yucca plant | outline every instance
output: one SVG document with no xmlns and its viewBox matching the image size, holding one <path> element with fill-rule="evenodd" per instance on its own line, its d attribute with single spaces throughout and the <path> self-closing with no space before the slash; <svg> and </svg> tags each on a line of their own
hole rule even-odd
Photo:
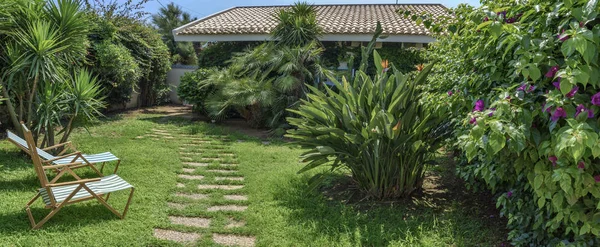
<svg viewBox="0 0 600 247">
<path fill-rule="evenodd" d="M 294 139 L 302 146 L 310 149 L 301 156 L 302 161 L 309 163 L 298 172 L 301 173 L 327 164 L 333 169 L 347 168 L 361 189 L 365 191 L 369 197 L 379 199 L 406 197 L 421 187 L 424 175 L 425 167 L 433 162 L 435 152 L 439 147 L 441 136 L 435 133 L 443 120 L 419 103 L 419 91 L 416 86 L 423 83 L 433 67 L 429 65 L 412 79 L 392 67 L 391 70 L 375 50 L 373 54 L 378 74 L 371 79 L 362 69 L 358 71 L 354 80 L 350 82 L 343 78 L 341 83 L 334 78 L 329 79 L 336 85 L 331 89 L 326 87 L 325 92 L 308 85 L 310 92 L 307 100 L 303 100 L 298 110 L 288 110 L 302 117 L 288 117 L 289 123 L 298 129 L 288 131 L 287 136 Z"/>
</svg>

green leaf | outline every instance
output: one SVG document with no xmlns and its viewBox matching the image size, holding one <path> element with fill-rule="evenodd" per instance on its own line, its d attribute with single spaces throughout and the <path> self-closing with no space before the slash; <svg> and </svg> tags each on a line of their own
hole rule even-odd
<svg viewBox="0 0 600 247">
<path fill-rule="evenodd" d="M 536 190 L 540 189 L 542 185 L 544 180 L 544 176 L 540 174 L 536 176 L 534 180 L 534 189 Z"/>
<path fill-rule="evenodd" d="M 502 24 L 498 21 L 494 21 L 494 22 L 490 24 L 490 28 L 489 29 L 492 35 L 497 38 L 502 34 Z"/>
<path fill-rule="evenodd" d="M 535 82 L 536 81 L 541 77 L 541 73 L 539 69 L 536 67 L 532 65 L 528 68 L 529 73 L 529 77 Z"/>
<path fill-rule="evenodd" d="M 598 4 L 598 0 L 589 0 L 586 6 L 586 9 L 585 7 L 583 13 L 586 17 L 590 14 L 595 10 Z"/>
<path fill-rule="evenodd" d="M 335 153 L 335 150 L 332 148 L 328 146 L 318 146 L 317 149 L 320 153 L 326 155 Z"/>
<path fill-rule="evenodd" d="M 560 193 L 555 193 L 552 199 L 552 203 L 556 210 L 559 212 L 562 207 L 563 202 L 564 200 L 564 196 Z"/>
<path fill-rule="evenodd" d="M 545 198 L 541 197 L 539 198 L 537 203 L 539 208 L 543 208 L 546 202 Z"/>
<path fill-rule="evenodd" d="M 560 90 L 563 95 L 565 95 L 571 91 L 573 87 L 573 86 L 568 78 L 563 78 L 563 80 L 561 80 L 560 86 Z"/>
<path fill-rule="evenodd" d="M 564 41 L 561 47 L 561 51 L 565 57 L 568 57 L 572 55 L 575 51 L 576 50 L 575 45 L 573 39 L 569 39 L 565 41 Z"/>
<path fill-rule="evenodd" d="M 581 228 L 579 234 L 580 235 L 582 235 L 588 233 L 590 231 L 591 227 L 588 223 L 585 223 Z"/>
<path fill-rule="evenodd" d="M 494 132 L 492 132 L 490 136 L 488 144 L 491 149 L 492 149 L 493 153 L 494 156 L 496 154 L 505 146 L 506 142 L 506 138 L 502 134 Z"/>
</svg>

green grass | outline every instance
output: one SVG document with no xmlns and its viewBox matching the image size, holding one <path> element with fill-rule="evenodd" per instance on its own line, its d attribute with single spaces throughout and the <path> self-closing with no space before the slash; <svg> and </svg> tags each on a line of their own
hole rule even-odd
<svg viewBox="0 0 600 247">
<path fill-rule="evenodd" d="M 80 130 L 73 134 L 72 140 L 79 150 L 89 153 L 109 151 L 123 159 L 119 175 L 137 188 L 126 220 L 119 220 L 95 201 L 66 206 L 40 230 L 31 231 L 24 208 L 25 203 L 34 195 L 39 183 L 34 174 L 30 160 L 9 142 L 0 140 L 0 246 L 178 246 L 172 242 L 157 240 L 152 236 L 154 227 L 201 233 L 202 237 L 195 246 L 213 246 L 209 233 L 232 233 L 255 236 L 258 246 L 494 246 L 500 243 L 504 235 L 473 213 L 477 209 L 465 208 L 461 202 L 450 201 L 443 204 L 443 208 L 411 202 L 397 202 L 382 204 L 369 203 L 358 206 L 329 199 L 320 192 L 307 190 L 307 182 L 311 176 L 295 174 L 303 166 L 297 162 L 302 150 L 278 141 L 265 145 L 259 140 L 201 123 L 190 124 L 182 120 L 167 122 L 158 115 L 141 115 L 134 117 L 117 118 L 89 128 L 90 132 Z M 206 177 L 201 181 L 190 181 L 177 178 L 183 167 L 179 152 L 194 151 L 194 147 L 180 151 L 181 144 L 187 142 L 181 138 L 171 139 L 135 138 L 149 133 L 151 128 L 163 128 L 175 132 L 197 135 L 212 142 L 202 145 L 206 151 L 201 155 L 194 155 L 191 160 L 198 161 L 207 157 L 223 158 L 223 163 L 239 163 L 238 172 L 219 176 L 244 176 L 246 181 L 211 181 L 216 175 L 205 172 L 219 167 L 216 161 L 206 168 L 199 168 L 195 173 Z M 222 199 L 222 194 L 246 194 L 250 201 L 233 203 L 250 206 L 246 212 L 207 212 L 206 208 L 213 205 L 233 204 Z M 170 225 L 168 215 L 211 217 L 213 221 L 209 229 L 197 229 Z M 192 203 L 193 200 L 173 196 L 174 192 L 210 194 L 209 198 L 183 210 L 169 209 L 166 202 Z M 195 186 L 202 183 L 245 184 L 244 188 L 238 191 L 198 190 Z M 222 229 L 229 217 L 248 222 L 244 228 Z M 112 195 L 109 203 L 115 203 L 118 209 L 122 208 L 128 195 L 124 192 Z M 38 219 L 47 212 L 40 203 L 35 205 L 34 212 Z M 234 153 L 236 157 L 220 156 L 221 153 Z M 186 184 L 186 188 L 176 188 L 177 182 Z"/>
</svg>

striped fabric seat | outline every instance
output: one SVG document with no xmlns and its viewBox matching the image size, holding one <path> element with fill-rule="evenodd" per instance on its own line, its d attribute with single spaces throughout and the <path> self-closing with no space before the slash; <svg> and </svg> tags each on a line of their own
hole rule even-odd
<svg viewBox="0 0 600 247">
<path fill-rule="evenodd" d="M 91 163 L 98 163 L 116 161 L 120 159 L 108 151 L 104 153 L 88 155 L 83 153 L 84 158 Z M 17 143 L 26 149 L 28 149 L 27 142 L 23 139 L 11 132 L 7 131 L 9 139 Z M 53 159 L 57 157 L 48 153 L 41 149 L 37 148 L 38 155 L 47 160 Z M 51 162 L 57 165 L 61 164 L 65 164 L 72 163 L 74 156 L 68 157 Z M 74 162 L 80 162 L 84 163 L 84 161 L 80 158 Z"/>
<path fill-rule="evenodd" d="M 104 152 L 106 153 L 95 154 L 91 155 L 83 154 L 83 157 L 90 163 L 98 163 L 114 161 L 120 160 L 116 156 L 109 152 Z M 52 162 L 55 164 L 66 164 L 71 163 L 74 157 L 74 156 L 64 158 Z M 74 162 L 80 162 L 85 163 L 83 159 L 79 158 Z"/>
<path fill-rule="evenodd" d="M 100 181 L 86 183 L 86 186 L 92 190 L 97 195 L 109 193 L 127 189 L 134 187 L 117 175 L 113 174 L 108 176 L 102 177 Z M 68 186 L 53 187 L 51 188 L 54 196 L 54 200 L 58 203 L 62 202 L 80 185 L 66 185 Z M 70 200 L 74 200 L 91 196 L 89 192 L 83 188 L 82 188 Z M 48 205 L 52 205 L 48 194 L 45 188 L 39 190 L 44 202 Z"/>
</svg>

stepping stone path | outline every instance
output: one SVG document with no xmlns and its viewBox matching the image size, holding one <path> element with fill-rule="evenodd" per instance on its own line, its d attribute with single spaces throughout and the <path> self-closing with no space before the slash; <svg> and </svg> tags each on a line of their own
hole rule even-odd
<svg viewBox="0 0 600 247">
<path fill-rule="evenodd" d="M 182 142 L 178 149 L 178 153 L 184 166 L 179 174 L 172 174 L 179 179 L 174 194 L 175 198 L 187 199 L 187 202 L 167 202 L 167 206 L 175 212 L 185 213 L 186 216 L 172 215 L 168 217 L 170 223 L 176 229 L 175 225 L 182 225 L 193 229 L 185 232 L 174 229 L 154 228 L 154 236 L 158 239 L 172 241 L 184 244 L 192 244 L 209 235 L 215 244 L 226 246 L 234 246 L 251 247 L 255 245 L 255 237 L 230 233 L 231 229 L 245 227 L 246 223 L 243 218 L 243 212 L 247 210 L 248 205 L 237 205 L 248 201 L 248 197 L 241 191 L 236 191 L 244 188 L 244 177 L 239 174 L 236 154 L 230 150 L 228 145 L 222 142 L 227 140 L 221 136 L 207 135 L 194 135 L 182 134 L 162 128 L 154 128 L 147 134 L 136 138 L 151 138 L 155 140 L 164 140 L 168 142 L 178 141 Z M 211 199 L 231 201 L 231 205 L 211 205 Z M 212 221 L 217 219 L 227 219 L 221 224 L 214 225 L 223 225 L 223 229 L 215 229 Z M 205 209 L 206 213 L 191 211 L 187 208 L 198 205 Z M 229 215 L 229 212 L 237 212 L 236 218 L 228 217 L 211 218 L 212 215 Z M 213 157 L 203 157 L 203 153 L 208 154 Z"/>
</svg>

